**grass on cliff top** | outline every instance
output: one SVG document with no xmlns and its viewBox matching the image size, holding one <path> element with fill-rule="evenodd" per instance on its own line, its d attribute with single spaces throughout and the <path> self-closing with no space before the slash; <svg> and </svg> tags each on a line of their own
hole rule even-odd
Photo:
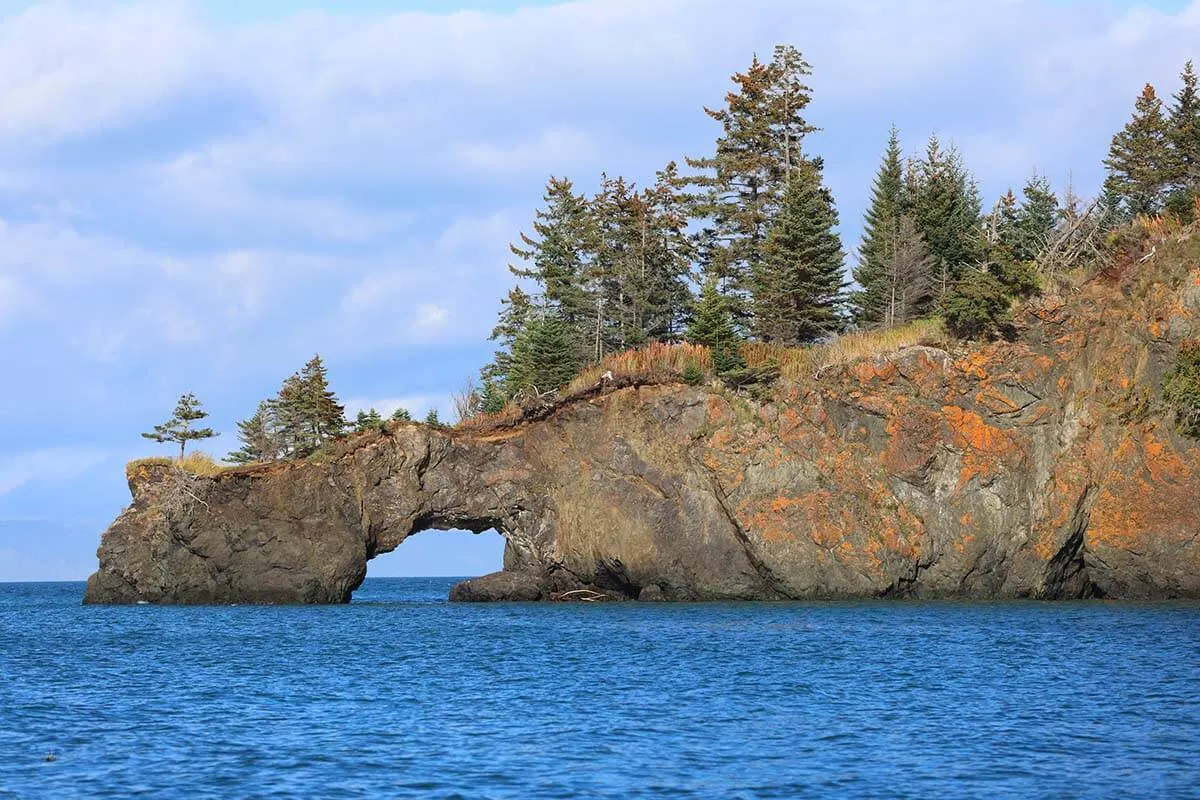
<svg viewBox="0 0 1200 800">
<path fill-rule="evenodd" d="M 187 472 L 203 477 L 212 477 L 234 468 L 217 462 L 210 454 L 202 452 L 192 452 L 181 459 L 168 457 L 150 457 L 138 459 L 128 462 L 125 469 L 127 478 L 133 478 L 139 469 L 154 466 L 174 466 Z"/>
<path fill-rule="evenodd" d="M 847 333 L 827 343 L 805 347 L 786 347 L 771 344 L 747 342 L 740 346 L 739 352 L 749 368 L 776 366 L 782 379 L 789 381 L 810 380 L 823 369 L 893 352 L 915 345 L 943 346 L 949 341 L 941 319 L 924 319 L 897 328 Z M 713 362 L 709 347 L 687 343 L 675 344 L 653 343 L 645 347 L 608 356 L 598 364 L 587 367 L 556 396 L 555 404 L 562 404 L 595 392 L 606 374 L 611 373 L 611 380 L 618 386 L 634 383 L 664 383 L 687 380 L 689 374 L 712 378 Z M 526 413 L 518 403 L 511 402 L 502 410 L 494 414 L 482 414 L 458 423 L 459 429 L 485 429 L 517 424 Z"/>
</svg>

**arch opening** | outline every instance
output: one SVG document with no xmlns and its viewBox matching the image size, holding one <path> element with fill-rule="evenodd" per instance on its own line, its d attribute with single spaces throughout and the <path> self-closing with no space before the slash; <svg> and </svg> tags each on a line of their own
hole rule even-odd
<svg viewBox="0 0 1200 800">
<path fill-rule="evenodd" d="M 429 528 L 409 535 L 394 548 L 377 554 L 368 561 L 366 579 L 353 593 L 353 601 L 357 602 L 413 596 L 445 600 L 451 585 L 459 580 L 479 577 L 502 569 L 506 539 L 493 527 L 477 532 L 458 529 L 441 530 Z"/>
</svg>

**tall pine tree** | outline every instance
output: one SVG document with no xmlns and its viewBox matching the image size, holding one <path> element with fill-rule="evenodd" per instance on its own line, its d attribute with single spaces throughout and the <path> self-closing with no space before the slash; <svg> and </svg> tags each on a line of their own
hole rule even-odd
<svg viewBox="0 0 1200 800">
<path fill-rule="evenodd" d="M 594 305 L 585 284 L 596 247 L 596 234 L 592 212 L 587 199 L 575 191 L 571 180 L 552 177 L 548 182 L 544 199 L 547 207 L 538 211 L 533 224 L 534 236 L 521 234 L 521 245 L 511 245 L 511 251 L 527 265 L 509 267 L 517 278 L 533 280 L 539 289 L 534 302 L 543 315 L 554 316 L 564 323 L 580 357 L 586 356 L 586 334 L 595 318 Z"/>
<path fill-rule="evenodd" d="M 344 434 L 346 425 L 344 409 L 328 386 L 327 371 L 319 355 L 314 355 L 301 371 L 290 376 L 285 380 L 276 398 L 269 402 L 283 452 L 290 457 L 304 457 L 314 452 L 326 442 Z"/>
<path fill-rule="evenodd" d="M 885 310 L 894 307 L 888 262 L 897 245 L 892 241 L 899 233 L 899 222 L 904 210 L 904 165 L 898 130 L 894 125 L 890 132 L 888 145 L 873 185 L 870 205 L 865 215 L 863 236 L 858 252 L 858 262 L 852 274 L 859 287 L 852 297 L 856 324 L 865 327 L 877 325 L 888 315 Z"/>
<path fill-rule="evenodd" d="M 1197 77 L 1192 61 L 1188 60 L 1181 75 L 1182 88 L 1174 97 L 1168 121 L 1167 139 L 1170 149 L 1168 181 L 1171 193 L 1168 203 L 1171 210 L 1185 218 L 1189 218 L 1194 212 L 1193 198 L 1200 196 L 1200 95 L 1197 88 Z"/>
<path fill-rule="evenodd" d="M 1012 255 L 1018 262 L 1035 262 L 1060 221 L 1061 215 L 1058 199 L 1046 178 L 1035 172 L 1023 186 L 1021 203 L 1016 211 L 1012 235 Z"/>
<path fill-rule="evenodd" d="M 734 74 L 735 89 L 727 94 L 725 108 L 704 110 L 723 128 L 712 156 L 686 159 L 689 166 L 701 172 L 690 180 L 699 191 L 694 197 L 693 214 L 707 222 L 703 236 L 703 272 L 727 295 L 734 318 L 741 325 L 749 325 L 750 314 L 749 287 L 754 273 L 763 260 L 767 235 L 782 201 L 790 166 L 801 162 L 804 136 L 816 130 L 802 116 L 811 99 L 811 91 L 803 81 L 812 70 L 794 47 L 779 46 L 769 64 L 754 58 L 747 72 Z"/>
<path fill-rule="evenodd" d="M 981 205 L 975 180 L 963 163 L 960 155 L 955 148 L 943 149 L 938 138 L 934 135 L 929 141 L 924 156 L 911 164 L 906 177 L 906 195 L 908 211 L 922 236 L 935 267 L 934 284 L 937 297 L 942 297 L 957 278 L 980 261 L 980 219 Z M 931 305 L 919 310 L 920 315 L 933 311 Z"/>
<path fill-rule="evenodd" d="M 1129 215 L 1155 215 L 1163 209 L 1171 171 L 1167 135 L 1167 124 L 1163 114 L 1162 104 L 1153 86 L 1147 83 L 1136 102 L 1133 117 L 1125 127 L 1113 137 L 1108 158 L 1104 161 L 1109 170 L 1104 188 Z"/>
<path fill-rule="evenodd" d="M 759 339 L 790 345 L 812 342 L 838 330 L 843 324 L 841 309 L 845 285 L 843 270 L 844 254 L 836 228 L 837 216 L 830 192 L 822 185 L 819 161 L 806 160 L 795 165 L 783 199 L 783 204 L 768 234 L 762 262 L 757 265 L 754 275 L 754 327 Z"/>
</svg>

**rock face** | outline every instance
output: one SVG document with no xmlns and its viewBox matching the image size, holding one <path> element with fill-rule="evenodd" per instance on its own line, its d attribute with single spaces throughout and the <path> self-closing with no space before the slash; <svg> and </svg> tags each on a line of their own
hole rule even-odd
<svg viewBox="0 0 1200 800">
<path fill-rule="evenodd" d="M 1132 293 L 1095 282 L 1066 302 L 1046 300 L 1025 310 L 1018 340 L 958 353 L 920 346 L 823 370 L 818 378 L 781 386 L 777 401 L 762 404 L 724 390 L 676 385 L 630 387 L 564 405 L 540 420 L 493 432 L 445 431 L 406 423 L 354 438 L 321 464 L 282 464 L 196 479 L 168 467 L 143 468 L 129 479 L 134 502 L 104 534 L 86 603 L 335 603 L 348 601 L 371 559 L 425 529 L 498 530 L 507 540 L 503 571 L 454 588 L 458 600 L 547 599 L 583 589 L 609 597 L 657 600 L 911 597 L 1034 598 L 1200 598 L 1200 445 L 1174 433 L 1169 414 L 1154 403 L 1180 340 L 1200 331 L 1200 273 Z"/>
</svg>

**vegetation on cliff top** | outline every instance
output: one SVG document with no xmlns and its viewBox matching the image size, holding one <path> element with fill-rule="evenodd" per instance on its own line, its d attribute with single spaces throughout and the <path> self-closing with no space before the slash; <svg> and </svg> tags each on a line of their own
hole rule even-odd
<svg viewBox="0 0 1200 800">
<path fill-rule="evenodd" d="M 501 346 L 481 374 L 482 383 L 468 412 L 495 414 L 509 401 L 534 405 L 571 382 L 572 365 L 588 374 L 614 354 L 656 343 L 687 341 L 711 347 L 717 373 L 731 374 L 748 366 L 739 362 L 742 341 L 791 348 L 831 341 L 846 330 L 879 330 L 938 316 L 950 333 L 969 340 L 1012 336 L 1012 306 L 1072 270 L 1095 267 L 1112 249 L 1104 237 L 1141 215 L 1169 212 L 1186 222 L 1200 186 L 1200 106 L 1191 62 L 1182 71 L 1182 88 L 1167 111 L 1147 86 L 1128 125 L 1112 138 L 1104 196 L 1087 202 L 1068 187 L 1061 201 L 1046 178 L 1036 173 L 1025 180 L 1019 196 L 1010 189 L 985 214 L 977 184 L 958 149 L 932 136 L 918 156 L 906 160 L 898 131 L 893 126 L 875 182 L 853 273 L 858 288 L 846 293 L 835 203 L 822 182 L 823 161 L 808 148 L 807 136 L 816 130 L 804 116 L 813 98 L 805 80 L 812 70 L 795 48 L 780 45 L 769 63 L 753 59 L 747 71 L 735 74 L 723 106 L 704 110 L 721 127 L 712 154 L 668 164 L 645 191 L 624 178 L 604 176 L 595 197 L 578 194 L 569 178 L 552 177 L 532 228 L 511 250 L 523 263 L 510 269 L 521 282 L 506 296 L 492 337 Z"/>
<path fill-rule="evenodd" d="M 978 187 L 960 152 L 932 136 L 918 156 L 905 159 L 899 132 L 893 126 L 874 182 L 849 290 L 834 198 L 823 182 L 823 161 L 807 146 L 810 66 L 793 46 L 778 46 L 768 63 L 754 58 L 746 72 L 734 74 L 723 107 L 703 109 L 721 127 L 712 153 L 667 164 L 646 189 L 622 177 L 603 176 L 595 196 L 578 193 L 569 178 L 551 177 L 529 233 L 512 246 L 516 284 L 504 299 L 492 337 L 500 346 L 480 379 L 455 398 L 460 424 L 476 427 L 516 422 L 536 410 L 618 385 L 661 381 L 707 382 L 763 395 L 774 380 L 802 381 L 827 367 L 916 344 L 945 344 L 948 337 L 987 339 L 1012 335 L 1014 303 L 1082 275 L 1102 273 L 1146 239 L 1200 218 L 1200 98 L 1191 61 L 1182 70 L 1181 88 L 1167 108 L 1149 84 L 1137 98 L 1132 119 L 1112 138 L 1103 195 L 1089 202 L 1068 187 L 1061 200 L 1037 172 L 1025 181 L 1019 197 L 1010 188 L 985 215 Z M 373 408 L 348 421 L 317 355 L 237 426 L 241 447 L 226 458 L 235 464 L 317 457 L 330 442 L 387 425 Z M 1184 432 L 1200 435 L 1193 349 L 1185 347 L 1162 389 Z M 173 419 L 145 437 L 185 444 L 215 434 L 189 425 L 206 416 L 193 396 L 185 395 Z M 433 410 L 424 423 L 444 427 Z M 409 421 L 408 412 L 400 408 L 391 420 Z"/>
</svg>

